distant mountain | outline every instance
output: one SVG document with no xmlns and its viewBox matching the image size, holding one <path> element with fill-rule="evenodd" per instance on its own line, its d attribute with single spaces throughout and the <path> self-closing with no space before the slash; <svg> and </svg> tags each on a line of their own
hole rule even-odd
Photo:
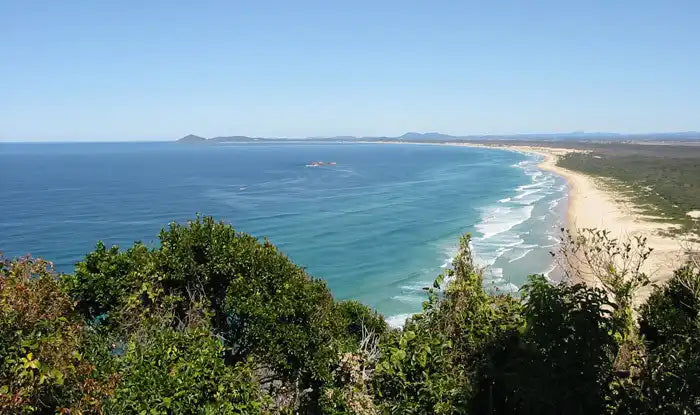
<svg viewBox="0 0 700 415">
<path fill-rule="evenodd" d="M 252 141 L 265 140 L 260 138 L 255 138 L 244 136 L 224 136 L 214 137 L 209 139 L 202 137 L 190 134 L 177 140 L 177 142 L 182 143 L 209 144 L 217 144 L 233 142 L 248 142 Z"/>
<path fill-rule="evenodd" d="M 667 139 L 700 139 L 700 132 L 696 131 L 687 131 L 685 132 L 676 132 L 658 133 L 640 134 L 635 135 L 637 136 L 650 138 Z"/>
<path fill-rule="evenodd" d="M 244 142 L 261 140 L 261 138 L 254 138 L 246 136 L 218 136 L 220 137 L 215 137 L 208 140 L 209 141 L 213 143 L 217 143 L 238 142 Z"/>
<path fill-rule="evenodd" d="M 347 136 L 321 137 L 293 138 L 271 138 L 240 136 L 221 136 L 208 139 L 190 134 L 176 141 L 182 143 L 217 144 L 237 142 L 306 140 L 311 141 L 390 141 L 423 142 L 433 141 L 438 142 L 480 140 L 490 140 L 497 141 L 501 140 L 556 141 L 606 141 L 610 142 L 633 141 L 675 141 L 700 140 L 700 132 L 683 132 L 635 134 L 626 134 L 606 132 L 586 132 L 578 131 L 566 133 L 536 133 L 520 134 L 455 136 L 436 132 L 408 132 L 398 137 L 378 136 L 363 137 Z"/>
<path fill-rule="evenodd" d="M 358 140 L 358 138 L 354 136 L 333 136 L 335 137 L 320 138 L 322 139 L 338 141 L 351 140 Z"/>
<path fill-rule="evenodd" d="M 449 135 L 436 132 L 419 133 L 417 132 L 408 132 L 397 138 L 400 140 L 446 140 L 460 138 L 458 137 Z"/>
<path fill-rule="evenodd" d="M 177 140 L 177 142 L 188 143 L 203 143 L 207 141 L 207 139 L 203 137 L 198 136 L 191 134 L 188 135 Z"/>
</svg>

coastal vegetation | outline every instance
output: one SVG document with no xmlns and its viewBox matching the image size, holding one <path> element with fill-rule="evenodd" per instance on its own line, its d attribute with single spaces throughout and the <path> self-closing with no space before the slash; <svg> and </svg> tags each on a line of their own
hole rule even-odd
<svg viewBox="0 0 700 415">
<path fill-rule="evenodd" d="M 516 296 L 484 290 L 481 271 L 473 261 L 468 234 L 463 237 L 451 267 L 427 289 L 423 310 L 409 319 L 401 329 L 390 329 L 380 314 L 357 302 L 335 300 L 324 282 L 307 274 L 268 241 L 261 241 L 209 217 L 199 217 L 184 224 L 172 223 L 160 233 L 160 245 L 154 248 L 138 243 L 126 249 L 99 244 L 69 274 L 57 275 L 48 261 L 31 258 L 0 258 L 0 414 L 480 414 L 484 413 L 567 414 L 697 413 L 700 409 L 700 272 L 697 259 L 691 258 L 638 309 L 633 309 L 635 291 L 650 282 L 640 267 L 650 252 L 643 239 L 617 241 L 601 230 L 564 231 L 563 243 L 553 254 L 566 275 L 561 283 L 533 274 Z M 580 283 L 592 275 L 599 286 Z"/>
<path fill-rule="evenodd" d="M 677 235 L 697 232 L 698 220 L 687 213 L 700 209 L 700 146 L 696 145 L 588 144 L 568 147 L 584 151 L 571 152 L 561 157 L 557 164 L 568 169 L 578 171 L 591 176 L 601 178 L 619 194 L 633 202 L 649 218 L 679 225 L 668 232 Z"/>
</svg>

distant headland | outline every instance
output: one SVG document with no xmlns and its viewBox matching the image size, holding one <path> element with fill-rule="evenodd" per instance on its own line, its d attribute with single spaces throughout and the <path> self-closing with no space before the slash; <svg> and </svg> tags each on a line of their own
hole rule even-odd
<svg viewBox="0 0 700 415">
<path fill-rule="evenodd" d="M 501 135 L 465 135 L 459 136 L 435 132 L 408 132 L 399 136 L 366 136 L 362 137 L 352 136 L 306 137 L 291 138 L 287 137 L 253 137 L 237 135 L 233 136 L 219 136 L 211 138 L 207 138 L 192 134 L 186 135 L 176 141 L 180 143 L 193 144 L 217 144 L 243 142 L 268 141 L 332 141 L 353 142 L 374 141 L 432 142 L 469 141 L 479 141 L 483 140 L 496 141 L 579 141 L 634 142 L 672 142 L 700 140 L 700 132 L 695 131 L 633 134 L 602 132 L 584 132 L 556 133 L 537 133 Z"/>
</svg>

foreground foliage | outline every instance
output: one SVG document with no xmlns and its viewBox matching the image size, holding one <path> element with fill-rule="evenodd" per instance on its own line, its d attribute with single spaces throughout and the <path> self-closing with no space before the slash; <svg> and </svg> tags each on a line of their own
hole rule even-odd
<svg viewBox="0 0 700 415">
<path fill-rule="evenodd" d="M 630 300 L 635 290 L 649 282 L 638 266 L 649 255 L 644 241 L 618 242 L 602 231 L 586 230 L 570 237 L 559 253 L 561 259 L 583 258 L 601 284 L 601 289 L 571 282 L 582 269 L 570 266 L 565 270 L 570 279 L 555 284 L 540 275 L 530 276 L 517 297 L 485 291 L 480 269 L 473 263 L 468 236 L 463 238 L 451 268 L 430 287 L 422 312 L 411 317 L 401 329 L 390 329 L 380 315 L 358 302 L 336 302 L 323 281 L 310 277 L 266 240 L 262 242 L 210 218 L 198 218 L 184 225 L 172 224 L 160 233 L 160 247 L 153 249 L 137 243 L 125 251 L 100 244 L 68 275 L 56 275 L 48 262 L 27 258 L 0 261 L 0 414 L 261 414 L 265 413 L 352 414 L 482 414 L 694 413 L 700 411 L 700 273 L 693 263 L 678 269 L 670 283 L 656 289 L 635 319 Z"/>
</svg>

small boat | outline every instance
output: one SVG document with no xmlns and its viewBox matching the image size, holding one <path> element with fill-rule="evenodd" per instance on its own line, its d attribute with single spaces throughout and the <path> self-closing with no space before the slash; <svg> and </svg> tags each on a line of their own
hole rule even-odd
<svg viewBox="0 0 700 415">
<path fill-rule="evenodd" d="M 334 166 L 338 163 L 334 162 L 314 161 L 306 165 L 306 167 L 311 167 L 330 166 Z"/>
</svg>

